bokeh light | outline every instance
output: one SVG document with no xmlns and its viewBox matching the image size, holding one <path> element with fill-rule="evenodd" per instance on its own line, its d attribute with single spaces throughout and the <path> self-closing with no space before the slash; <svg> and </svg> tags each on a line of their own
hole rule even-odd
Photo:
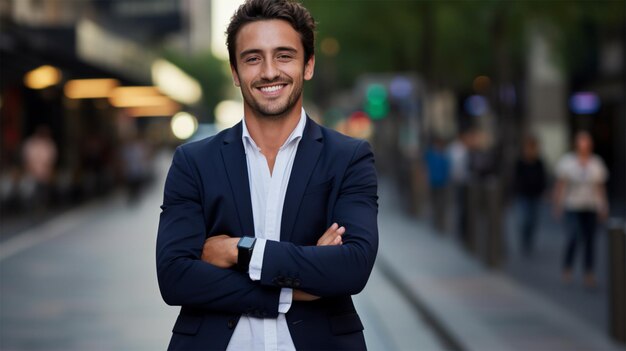
<svg viewBox="0 0 626 351">
<path fill-rule="evenodd" d="M 185 140 L 189 138 L 194 134 L 197 129 L 198 125 L 198 121 L 194 116 L 187 112 L 180 112 L 172 117 L 171 122 L 171 128 L 173 133 L 178 139 Z"/>
</svg>

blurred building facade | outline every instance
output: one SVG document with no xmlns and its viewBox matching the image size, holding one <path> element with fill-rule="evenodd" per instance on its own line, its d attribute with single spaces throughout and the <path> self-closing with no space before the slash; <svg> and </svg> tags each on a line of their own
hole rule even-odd
<svg viewBox="0 0 626 351">
<path fill-rule="evenodd" d="M 8 204 L 19 203 L 20 180 L 23 175 L 21 149 L 24 142 L 39 126 L 47 126 L 59 151 L 54 180 L 61 197 L 71 199 L 109 191 L 121 177 L 123 173 L 120 157 L 121 145 L 139 135 L 155 143 L 170 143 L 176 141 L 169 127 L 169 118 L 177 112 L 197 106 L 202 93 L 199 83 L 163 57 L 163 52 L 171 48 L 185 55 L 210 48 L 210 1 L 182 0 L 128 1 L 1 0 L 0 5 L 0 161 L 4 188 L 3 209 L 11 208 Z"/>
</svg>

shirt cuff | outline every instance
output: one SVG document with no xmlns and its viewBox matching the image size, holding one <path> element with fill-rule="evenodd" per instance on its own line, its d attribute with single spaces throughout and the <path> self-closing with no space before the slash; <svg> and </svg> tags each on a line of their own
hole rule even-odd
<svg viewBox="0 0 626 351">
<path fill-rule="evenodd" d="M 291 306 L 293 294 L 293 290 L 289 288 L 282 288 L 280 293 L 278 311 L 280 313 L 287 313 L 289 310 Z"/>
<path fill-rule="evenodd" d="M 251 280 L 256 281 L 261 280 L 261 274 L 264 254 L 266 243 L 266 239 L 257 238 L 250 261 L 249 266 L 249 276 Z"/>
</svg>

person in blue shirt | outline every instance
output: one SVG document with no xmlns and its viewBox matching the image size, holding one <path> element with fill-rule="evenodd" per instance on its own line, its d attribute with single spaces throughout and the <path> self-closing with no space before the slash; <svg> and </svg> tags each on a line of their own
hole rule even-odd
<svg viewBox="0 0 626 351">
<path fill-rule="evenodd" d="M 448 153 L 447 154 L 443 140 L 436 138 L 427 151 L 425 155 L 425 159 L 428 177 L 428 181 L 430 192 L 431 206 L 434 228 L 441 233 L 445 231 L 447 190 L 450 179 L 451 163 Z"/>
</svg>

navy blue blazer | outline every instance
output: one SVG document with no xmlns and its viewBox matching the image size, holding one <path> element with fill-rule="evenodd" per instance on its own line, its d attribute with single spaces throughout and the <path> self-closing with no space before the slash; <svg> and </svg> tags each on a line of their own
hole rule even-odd
<svg viewBox="0 0 626 351">
<path fill-rule="evenodd" d="M 225 349 L 241 315 L 270 318 L 277 318 L 280 289 L 284 287 L 298 289 L 322 297 L 314 302 L 294 302 L 286 315 L 289 331 L 297 350 L 365 349 L 362 324 L 350 297 L 364 289 L 374 263 L 378 246 L 377 211 L 377 182 L 373 155 L 366 141 L 354 139 L 320 126 L 308 118 L 296 155 L 284 203 L 281 227 L 280 242 L 267 241 L 260 282 L 251 281 L 247 275 L 232 269 L 222 269 L 200 260 L 203 244 L 207 237 L 222 234 L 238 237 L 255 235 L 241 123 L 214 136 L 178 147 L 167 177 L 157 239 L 156 258 L 159 287 L 166 304 L 182 307 L 174 327 L 169 350 L 192 350 Z M 318 239 L 334 221 L 344 226 L 343 245 L 315 247 Z"/>
</svg>

